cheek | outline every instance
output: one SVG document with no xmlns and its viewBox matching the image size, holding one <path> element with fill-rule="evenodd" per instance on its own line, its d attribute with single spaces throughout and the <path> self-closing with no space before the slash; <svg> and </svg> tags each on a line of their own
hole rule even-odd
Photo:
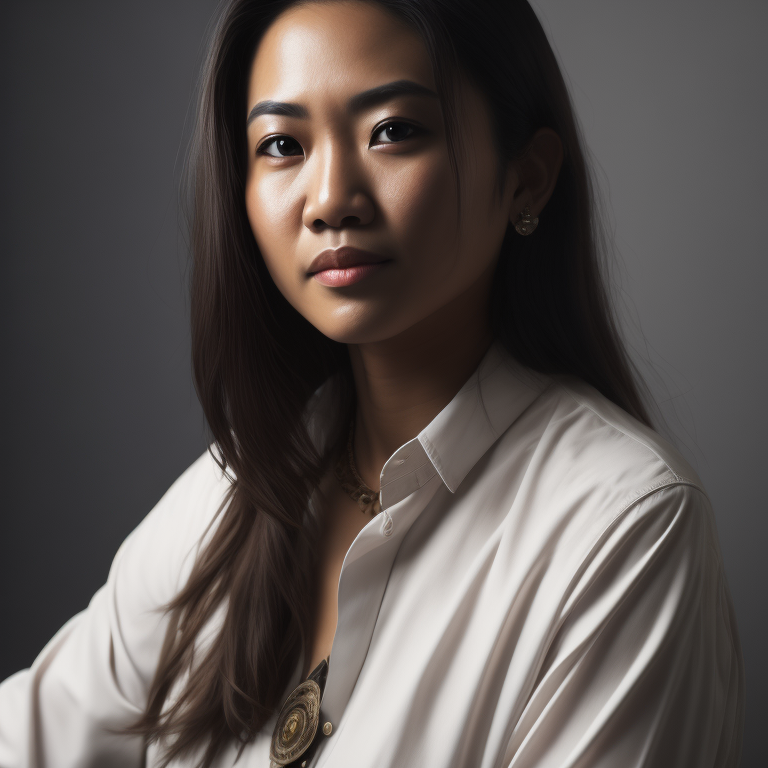
<svg viewBox="0 0 768 768">
<path fill-rule="evenodd" d="M 423 259 L 427 254 L 451 241 L 455 233 L 455 217 L 456 203 L 455 182 L 445 153 L 436 151 L 425 155 L 402 167 L 396 172 L 390 172 L 379 193 L 379 202 L 388 228 L 400 245 L 412 259 Z"/>
<path fill-rule="evenodd" d="M 252 231 L 272 278 L 281 290 L 288 287 L 290 272 L 295 266 L 293 256 L 301 220 L 300 207 L 291 191 L 291 185 L 286 179 L 278 180 L 275 174 L 260 176 L 256 174 L 247 180 L 245 200 L 247 215 Z"/>
</svg>

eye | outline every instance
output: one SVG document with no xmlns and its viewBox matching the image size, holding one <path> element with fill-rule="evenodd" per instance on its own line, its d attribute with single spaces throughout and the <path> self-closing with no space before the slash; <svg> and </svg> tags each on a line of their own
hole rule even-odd
<svg viewBox="0 0 768 768">
<path fill-rule="evenodd" d="M 257 154 L 265 155 L 277 158 L 302 155 L 303 151 L 301 145 L 294 139 L 288 136 L 275 136 L 262 143 L 257 150 Z"/>
<path fill-rule="evenodd" d="M 402 122 L 391 122 L 377 128 L 374 132 L 371 144 L 377 143 L 386 144 L 398 143 L 413 136 L 418 133 L 418 129 L 414 126 L 410 124 Z M 375 140 L 380 137 L 378 141 Z"/>
</svg>

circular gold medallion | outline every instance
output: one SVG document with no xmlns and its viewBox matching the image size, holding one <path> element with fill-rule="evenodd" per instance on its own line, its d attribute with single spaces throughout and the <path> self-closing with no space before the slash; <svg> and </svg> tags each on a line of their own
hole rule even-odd
<svg viewBox="0 0 768 768">
<path fill-rule="evenodd" d="M 305 680 L 296 687 L 288 697 L 280 710 L 272 737 L 270 756 L 273 765 L 284 766 L 296 760 L 310 745 L 317 731 L 319 720 L 321 693 L 320 686 L 313 680 Z"/>
</svg>

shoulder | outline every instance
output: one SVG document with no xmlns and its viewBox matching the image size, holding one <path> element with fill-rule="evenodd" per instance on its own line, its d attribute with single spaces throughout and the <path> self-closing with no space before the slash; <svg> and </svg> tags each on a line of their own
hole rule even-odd
<svg viewBox="0 0 768 768">
<path fill-rule="evenodd" d="M 140 595 L 147 608 L 159 607 L 173 598 L 184 585 L 199 550 L 210 537 L 227 501 L 231 482 L 213 458 L 211 451 L 206 451 L 179 476 L 153 508 L 122 544 L 114 560 L 112 576 L 119 576 L 119 582 L 127 586 L 131 595 Z"/>
<path fill-rule="evenodd" d="M 554 377 L 542 398 L 548 417 L 542 425 L 542 438 L 551 449 L 551 458 L 563 471 L 568 464 L 571 470 L 567 475 L 580 478 L 582 482 L 608 483 L 627 492 L 627 501 L 643 496 L 657 488 L 670 485 L 686 485 L 704 492 L 702 483 L 696 472 L 675 447 L 654 430 L 636 419 L 585 382 L 573 377 Z"/>
<path fill-rule="evenodd" d="M 189 466 L 173 483 L 139 526 L 151 527 L 157 530 L 171 526 L 176 537 L 181 541 L 189 543 L 197 537 L 205 527 L 209 525 L 218 508 L 224 499 L 231 485 L 230 477 L 224 472 L 212 455 L 213 448 L 204 453 Z"/>
<path fill-rule="evenodd" d="M 562 407 L 573 412 L 585 428 L 599 434 L 607 447 L 613 450 L 620 449 L 620 454 L 638 458 L 642 456 L 662 470 L 673 474 L 677 480 L 702 488 L 698 475 L 677 449 L 654 430 L 640 422 L 585 382 L 571 377 L 561 377 L 556 380 L 554 390 L 559 397 Z"/>
<path fill-rule="evenodd" d="M 528 410 L 505 436 L 511 455 L 522 438 L 525 442 L 528 458 L 517 504 L 536 521 L 536 529 L 551 543 L 556 540 L 569 554 L 563 558 L 580 564 L 603 545 L 617 527 L 641 525 L 654 518 L 664 531 L 664 520 L 689 523 L 717 549 L 717 536 L 710 504 L 699 477 L 678 450 L 652 429 L 641 423 L 584 382 L 571 377 L 552 377 Z"/>
</svg>

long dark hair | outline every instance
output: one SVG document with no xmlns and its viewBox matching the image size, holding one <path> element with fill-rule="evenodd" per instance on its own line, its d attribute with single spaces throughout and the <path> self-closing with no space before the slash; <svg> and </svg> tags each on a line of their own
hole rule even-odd
<svg viewBox="0 0 768 768">
<path fill-rule="evenodd" d="M 312 642 L 316 532 L 307 514 L 308 500 L 328 467 L 354 406 L 354 389 L 347 347 L 326 337 L 300 316 L 278 291 L 265 266 L 247 220 L 245 205 L 247 87 L 253 53 L 265 29 L 293 0 L 229 0 L 217 20 L 202 76 L 198 120 L 191 156 L 193 273 L 191 313 L 194 379 L 214 442 L 214 455 L 233 478 L 211 538 L 198 557 L 188 583 L 169 605 L 170 625 L 144 715 L 130 731 L 168 742 L 167 760 L 202 750 L 201 766 L 209 766 L 222 746 L 234 739 L 247 744 L 274 712 L 302 651 L 308 653 Z M 602 276 L 590 178 L 567 89 L 544 31 L 526 0 L 375 0 L 419 32 L 431 57 L 443 107 L 453 168 L 460 136 L 456 119 L 454 87 L 461 72 L 487 97 L 497 140 L 500 170 L 522 153 L 537 128 L 550 127 L 562 138 L 565 157 L 556 188 L 532 237 L 519 237 L 510 227 L 499 258 L 490 309 L 494 334 L 517 360 L 543 373 L 578 375 L 639 420 L 649 423 L 633 373 L 616 328 Z M 321 383 L 335 374 L 340 379 L 340 424 L 326 451 L 321 454 L 310 439 L 303 416 L 309 398 Z M 225 616 L 220 631 L 193 664 L 194 643 L 202 627 L 223 607 Z M 168 694 L 187 671 L 190 675 L 171 703 Z"/>
</svg>

